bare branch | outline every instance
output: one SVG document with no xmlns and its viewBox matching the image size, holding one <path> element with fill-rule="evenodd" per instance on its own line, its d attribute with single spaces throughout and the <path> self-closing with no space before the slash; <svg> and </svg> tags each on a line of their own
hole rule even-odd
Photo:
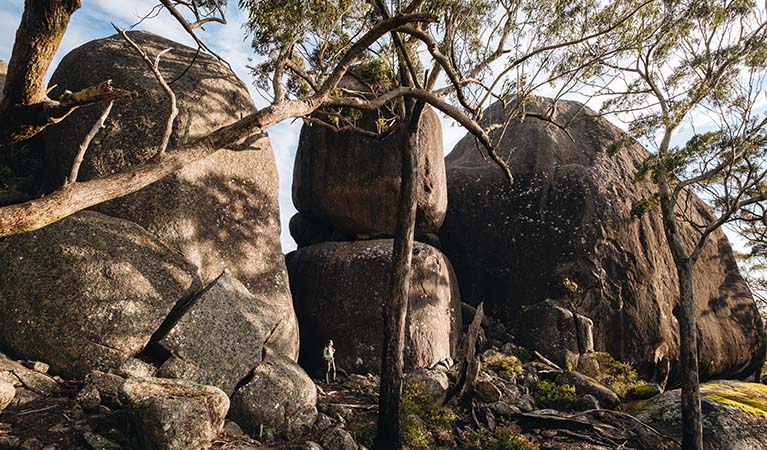
<svg viewBox="0 0 767 450">
<path fill-rule="evenodd" d="M 166 151 L 173 129 L 173 125 L 178 112 L 176 97 L 169 85 L 166 82 L 159 69 L 159 65 L 160 57 L 171 50 L 170 48 L 164 50 L 159 53 L 153 62 L 146 54 L 127 34 L 124 30 L 118 28 L 112 24 L 117 31 L 142 58 L 161 86 L 169 100 L 169 109 L 165 124 L 161 141 L 156 154 L 156 158 L 162 156 Z"/>
<path fill-rule="evenodd" d="M 64 179 L 64 188 L 77 180 L 78 173 L 86 152 L 92 140 L 101 129 L 105 127 L 105 122 L 110 113 L 114 103 L 114 101 L 110 101 L 102 114 L 80 144 L 78 152 L 75 157 L 70 172 L 69 177 Z"/>
</svg>

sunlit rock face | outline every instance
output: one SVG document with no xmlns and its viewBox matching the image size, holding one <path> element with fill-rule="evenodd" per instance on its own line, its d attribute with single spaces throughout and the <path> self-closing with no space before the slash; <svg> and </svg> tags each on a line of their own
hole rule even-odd
<svg viewBox="0 0 767 450">
<path fill-rule="evenodd" d="M 638 218 L 630 214 L 634 203 L 655 193 L 651 182 L 635 183 L 635 175 L 649 153 L 612 124 L 577 102 L 541 100 L 528 106 L 529 111 L 545 115 L 551 108 L 551 121 L 568 127 L 566 132 L 554 123 L 530 117 L 514 120 L 506 127 L 497 151 L 508 161 L 515 179 L 511 187 L 500 169 L 478 151 L 473 136 L 464 137 L 446 158 L 448 185 L 448 212 L 440 236 L 444 251 L 456 270 L 463 300 L 474 305 L 483 300 L 490 313 L 501 318 L 522 336 L 530 324 L 521 322 L 521 308 L 549 299 L 592 320 L 595 348 L 636 364 L 643 377 L 668 378 L 673 385 L 678 374 L 679 342 L 678 324 L 674 314 L 678 296 L 678 280 L 657 207 Z M 704 378 L 748 375 L 757 366 L 764 352 L 763 328 L 748 286 L 740 275 L 730 245 L 721 230 L 713 233 L 694 269 L 701 373 Z M 687 210 L 697 224 L 711 221 L 711 212 L 697 197 L 691 196 Z M 484 112 L 485 123 L 503 124 L 507 117 L 499 103 Z M 688 223 L 679 223 L 687 245 L 691 245 L 696 232 Z M 578 286 L 577 293 L 568 289 L 568 279 Z M 492 137 L 497 140 L 504 127 L 500 127 Z"/>
<path fill-rule="evenodd" d="M 0 241 L 0 343 L 3 349 L 25 359 L 46 361 L 54 373 L 80 377 L 95 369 L 107 371 L 119 367 L 125 360 L 143 351 L 176 303 L 187 298 L 200 288 L 195 267 L 140 226 L 128 221 L 89 211 L 83 211 L 34 232 L 19 234 Z"/>
<path fill-rule="evenodd" d="M 294 344 L 289 356 L 295 358 L 298 350 L 298 335 L 280 242 L 277 168 L 268 136 L 262 134 L 247 141 L 237 148 L 223 149 L 137 192 L 93 208 L 110 215 L 128 219 L 144 227 L 197 266 L 204 285 L 211 282 L 227 268 L 254 295 L 280 309 Z M 136 91 L 137 97 L 117 100 L 105 126 L 95 138 L 85 156 L 78 179 L 91 180 L 112 174 L 148 160 L 156 154 L 168 109 L 168 101 L 160 86 L 137 53 L 118 35 L 86 43 L 66 55 L 51 78 L 51 85 L 57 85 L 51 95 L 55 97 L 67 89 L 73 91 L 111 79 L 115 86 Z M 194 49 L 146 32 L 128 32 L 131 38 L 153 57 L 166 48 L 172 49 L 160 59 L 160 70 L 176 94 L 179 112 L 170 141 L 170 148 L 206 135 L 255 111 L 255 107 L 244 84 L 226 67 L 209 55 L 200 54 Z M 101 106 L 79 109 L 60 124 L 45 131 L 46 164 L 51 186 L 57 185 L 68 172 L 80 142 L 102 112 Z"/>
</svg>

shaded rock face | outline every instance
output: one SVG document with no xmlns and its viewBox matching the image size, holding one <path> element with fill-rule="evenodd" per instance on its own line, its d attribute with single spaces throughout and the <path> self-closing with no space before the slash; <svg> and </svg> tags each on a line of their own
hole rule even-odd
<svg viewBox="0 0 767 450">
<path fill-rule="evenodd" d="M 278 309 L 252 295 L 245 286 L 226 271 L 217 280 L 191 302 L 166 334 L 159 340 L 159 344 L 172 355 L 157 372 L 162 377 L 188 379 L 199 383 L 217 386 L 230 396 L 236 387 L 262 359 L 262 355 L 267 345 L 278 353 L 297 359 L 298 348 Z"/>
<path fill-rule="evenodd" d="M 678 370 L 679 345 L 678 326 L 673 314 L 678 294 L 676 271 L 666 242 L 659 210 L 652 210 L 637 219 L 631 219 L 632 203 L 655 192 L 649 183 L 633 184 L 634 176 L 649 152 L 633 141 L 617 145 L 626 135 L 602 118 L 587 117 L 592 111 L 574 102 L 559 101 L 552 119 L 562 124 L 570 122 L 569 135 L 552 124 L 532 118 L 511 122 L 498 148 L 504 158 L 508 157 L 515 181 L 510 187 L 497 166 L 483 158 L 470 135 L 462 139 L 446 159 L 450 206 L 440 235 L 444 251 L 456 269 L 463 300 L 474 305 L 483 300 L 491 312 L 519 331 L 531 325 L 518 319 L 520 308 L 549 298 L 593 320 L 594 348 L 635 363 L 643 377 L 659 376 L 670 367 L 672 385 Z M 748 287 L 740 275 L 729 244 L 722 231 L 713 234 L 694 270 L 702 377 L 747 375 L 755 368 L 764 350 L 763 328 Z M 700 200 L 693 198 L 689 207 L 698 223 L 710 221 L 710 212 Z M 487 120 L 500 124 L 505 117 L 498 103 L 484 112 Z M 581 294 L 570 293 L 562 283 L 566 277 L 580 285 Z M 529 105 L 532 111 L 545 113 L 551 101 Z M 688 224 L 680 224 L 684 236 L 690 244 L 694 232 Z"/>
<path fill-rule="evenodd" d="M 703 438 L 706 450 L 767 450 L 767 443 L 764 432 L 767 428 L 767 386 L 761 384 L 747 383 L 736 381 L 717 381 L 701 385 L 703 426 Z M 670 436 L 681 439 L 681 393 L 679 389 L 666 392 L 649 400 L 636 404 L 635 408 L 639 407 L 637 418 Z"/>
<path fill-rule="evenodd" d="M 5 82 L 7 74 L 8 66 L 7 62 L 3 60 L 0 60 L 0 100 L 1 102 L 4 96 L 4 92 Z"/>
<path fill-rule="evenodd" d="M 295 162 L 293 177 L 293 201 L 298 211 L 308 218 L 342 233 L 357 236 L 393 236 L 395 226 L 401 173 L 401 154 L 402 132 L 396 130 L 380 141 L 352 132 L 333 132 L 320 126 L 303 126 Z M 418 205 L 416 229 L 418 233 L 436 232 L 442 224 L 447 206 L 447 191 L 445 181 L 441 126 L 439 119 L 434 111 L 428 107 L 424 110 L 419 127 L 419 146 Z M 366 114 L 360 121 L 367 124 L 366 129 L 374 129 L 376 115 Z"/>
<path fill-rule="evenodd" d="M 97 206 L 99 211 L 136 222 L 177 250 L 198 267 L 203 283 L 210 283 L 225 269 L 230 270 L 256 296 L 282 309 L 286 318 L 293 320 L 290 295 L 279 238 L 278 177 L 273 153 L 267 135 L 262 135 L 245 142 L 241 147 L 221 150 L 131 195 Z M 52 76 L 51 83 L 59 86 L 50 94 L 54 97 L 66 89 L 74 91 L 112 78 L 114 86 L 137 91 L 138 97 L 117 101 L 105 126 L 90 145 L 80 170 L 79 180 L 99 178 L 145 161 L 155 155 L 167 114 L 167 100 L 158 83 L 139 57 L 119 35 L 86 43 L 66 55 Z M 199 138 L 256 110 L 245 86 L 230 70 L 208 55 L 200 54 L 187 72 L 172 84 L 179 110 L 169 147 Z M 43 134 L 47 152 L 45 164 L 53 187 L 67 174 L 80 142 L 102 111 L 98 106 L 78 110 Z M 197 50 L 146 32 L 134 31 L 128 35 L 152 56 L 167 48 L 173 49 L 161 57 L 160 68 L 167 81 L 174 80 L 184 72 L 195 57 Z"/>
<path fill-rule="evenodd" d="M 123 361 L 140 352 L 177 302 L 190 296 L 200 288 L 195 267 L 136 224 L 85 210 L 37 231 L 13 236 L 0 240 L 0 345 L 17 356 L 49 363 L 52 371 L 80 377 L 92 369 L 107 369 L 119 367 Z"/>
<path fill-rule="evenodd" d="M 317 388 L 309 376 L 293 361 L 278 355 L 270 354 L 254 369 L 250 381 L 240 387 L 232 397 L 231 417 L 240 425 L 250 432 L 258 434 L 261 426 L 278 428 L 294 435 L 300 435 L 313 424 L 317 416 Z"/>
<path fill-rule="evenodd" d="M 392 240 L 371 240 L 352 242 L 333 242 L 314 245 L 290 253 L 287 257 L 294 302 L 302 332 L 300 364 L 310 369 L 323 368 L 322 349 L 329 338 L 335 341 L 337 366 L 347 369 L 376 372 L 380 370 L 381 344 L 383 337 L 383 307 L 390 294 L 390 280 Z M 441 252 L 425 244 L 414 244 L 405 354 L 406 369 L 428 367 L 447 358 L 454 358 L 461 327 L 460 298 L 451 265 Z"/>
<path fill-rule="evenodd" d="M 149 450 L 194 450 L 208 448 L 221 430 L 230 405 L 228 397 L 218 388 L 200 385 L 184 380 L 173 380 L 157 378 L 129 378 L 121 386 L 119 392 L 120 400 L 132 411 L 143 447 Z"/>
</svg>

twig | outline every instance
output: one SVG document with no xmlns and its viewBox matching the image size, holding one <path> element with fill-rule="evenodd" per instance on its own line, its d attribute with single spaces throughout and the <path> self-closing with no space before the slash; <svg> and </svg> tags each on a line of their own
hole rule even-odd
<svg viewBox="0 0 767 450">
<path fill-rule="evenodd" d="M 562 371 L 563 371 L 563 369 L 553 362 L 542 355 L 537 351 L 534 351 L 535 356 L 539 358 L 540 360 L 546 364 L 551 366 L 557 370 Z"/>
<path fill-rule="evenodd" d="M 69 177 L 64 179 L 64 187 L 72 183 L 76 182 L 80 167 L 83 161 L 86 152 L 92 140 L 100 130 L 100 129 L 105 127 L 105 122 L 110 113 L 114 103 L 114 101 L 110 101 L 102 114 L 85 137 L 81 143 L 72 165 L 70 172 Z"/>
<path fill-rule="evenodd" d="M 143 58 L 147 65 L 154 75 L 168 98 L 170 103 L 170 109 L 166 120 L 162 138 L 155 157 L 161 157 L 166 151 L 173 129 L 173 124 L 178 113 L 177 103 L 175 95 L 170 87 L 166 82 L 159 70 L 159 65 L 160 57 L 171 50 L 171 48 L 160 51 L 153 62 L 147 55 L 127 34 L 124 30 L 120 29 L 113 24 L 113 26 L 122 36 L 139 54 Z"/>
</svg>

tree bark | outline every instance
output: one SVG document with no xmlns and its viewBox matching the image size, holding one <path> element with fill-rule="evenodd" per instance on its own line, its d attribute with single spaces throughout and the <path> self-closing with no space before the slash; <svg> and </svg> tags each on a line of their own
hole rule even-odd
<svg viewBox="0 0 767 450">
<path fill-rule="evenodd" d="M 11 130 L 23 136 L 30 137 L 34 134 L 34 130 L 9 126 L 14 121 L 14 107 L 18 105 L 30 105 L 48 101 L 45 89 L 45 78 L 50 64 L 67 28 L 71 16 L 80 6 L 80 0 L 52 0 L 48 1 L 26 0 L 21 22 L 17 31 L 12 53 L 8 66 L 3 98 L 0 104 L 0 128 L 3 142 L 14 142 L 21 139 L 17 138 L 11 139 Z"/>
<path fill-rule="evenodd" d="M 675 219 L 674 209 L 668 184 L 665 179 L 660 182 L 660 199 L 665 233 L 677 270 L 679 290 L 679 302 L 676 312 L 680 333 L 681 371 L 682 394 L 681 398 L 682 420 L 682 450 L 703 450 L 703 435 L 701 402 L 699 385 L 696 319 L 692 273 L 693 263 L 687 255 Z"/>
<path fill-rule="evenodd" d="M 384 309 L 384 338 L 376 445 L 376 450 L 400 450 L 403 446 L 401 431 L 401 399 L 404 374 L 404 349 L 406 337 L 405 329 L 410 287 L 412 255 L 417 206 L 418 144 L 418 126 L 424 103 L 417 101 L 407 122 L 403 140 L 400 193 L 399 204 L 392 256 L 392 270 L 390 286 L 391 297 Z"/>
</svg>

